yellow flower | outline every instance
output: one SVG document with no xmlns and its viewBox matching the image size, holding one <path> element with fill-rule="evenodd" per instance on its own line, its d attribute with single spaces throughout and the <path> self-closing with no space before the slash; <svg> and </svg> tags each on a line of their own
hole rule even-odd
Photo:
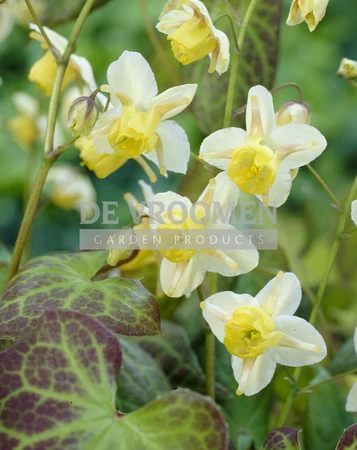
<svg viewBox="0 0 357 450">
<path fill-rule="evenodd" d="M 221 31 L 216 29 L 204 4 L 198 0 L 169 0 L 162 13 L 157 28 L 160 32 L 167 34 L 167 38 L 170 42 L 175 58 L 185 66 L 208 55 L 212 61 L 209 67 L 210 74 L 216 71 L 221 74 L 228 70 L 230 57 L 229 48 L 229 41 L 226 35 Z"/>
<path fill-rule="evenodd" d="M 290 10 L 288 18 L 286 23 L 291 26 L 297 25 L 305 21 L 309 28 L 310 32 L 314 31 L 319 22 L 322 20 L 325 15 L 326 9 L 328 5 L 329 0 L 293 0 Z"/>
<path fill-rule="evenodd" d="M 50 96 L 52 91 L 55 76 L 57 68 L 55 57 L 40 33 L 38 28 L 35 24 L 30 24 L 30 37 L 40 42 L 42 47 L 46 52 L 44 56 L 34 63 L 30 70 L 28 77 L 30 81 L 36 83 L 38 87 L 44 91 L 46 95 Z M 84 58 L 73 54 L 70 59 L 68 67 L 66 71 L 62 87 L 63 91 L 71 81 L 80 79 L 94 91 L 96 87 L 92 69 L 90 63 Z M 68 42 L 68 40 L 44 26 L 44 28 L 55 50 L 62 57 Z"/>
</svg>

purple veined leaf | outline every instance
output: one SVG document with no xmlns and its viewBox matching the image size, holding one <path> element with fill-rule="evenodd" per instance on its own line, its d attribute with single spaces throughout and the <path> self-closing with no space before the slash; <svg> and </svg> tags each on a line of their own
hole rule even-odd
<svg viewBox="0 0 357 450">
<path fill-rule="evenodd" d="M 301 448 L 299 442 L 299 430 L 289 427 L 280 427 L 275 429 L 270 432 L 265 440 L 263 445 L 262 450 L 300 450 Z"/>
<path fill-rule="evenodd" d="M 36 325 L 43 311 L 65 309 L 82 313 L 94 318 L 116 333 L 130 336 L 153 335 L 160 334 L 160 323 L 158 306 L 155 297 L 146 290 L 138 280 L 115 277 L 97 281 L 93 279 L 96 274 L 106 262 L 107 252 L 82 252 L 40 257 L 28 262 L 6 287 L 0 299 L 0 339 L 7 339 L 16 340 L 31 332 Z"/>
<path fill-rule="evenodd" d="M 357 450 L 357 424 L 353 424 L 345 430 L 339 441 L 337 445 L 336 450 Z"/>
</svg>

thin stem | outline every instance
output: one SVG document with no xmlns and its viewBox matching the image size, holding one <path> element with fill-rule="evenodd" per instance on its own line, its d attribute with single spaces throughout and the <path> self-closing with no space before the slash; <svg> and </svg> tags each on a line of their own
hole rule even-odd
<svg viewBox="0 0 357 450">
<path fill-rule="evenodd" d="M 181 80 L 171 63 L 168 59 L 162 46 L 160 40 L 157 35 L 152 25 L 150 17 L 147 6 L 147 0 L 140 0 L 140 5 L 142 16 L 146 30 L 146 31 L 151 42 L 162 63 L 175 84 L 180 86 Z"/>
<path fill-rule="evenodd" d="M 284 425 L 292 405 L 294 401 L 298 391 L 297 389 L 298 381 L 300 377 L 302 369 L 301 367 L 297 367 L 294 371 L 292 382 L 292 385 L 288 395 L 284 403 L 283 408 L 280 414 L 276 424 L 275 426 L 276 428 L 280 427 Z"/>
<path fill-rule="evenodd" d="M 324 189 L 333 201 L 335 205 L 339 208 L 341 208 L 341 206 L 335 195 L 333 193 L 327 184 L 310 164 L 309 164 L 306 166 L 309 170 L 314 176 Z"/>
<path fill-rule="evenodd" d="M 206 331 L 206 394 L 214 400 L 215 396 L 215 337 L 212 332 L 209 326 L 207 326 Z M 209 289 L 210 295 L 214 295 L 217 292 L 218 274 L 213 272 L 209 274 Z"/>
<path fill-rule="evenodd" d="M 317 387 L 339 379 L 346 376 L 357 372 L 357 368 L 346 372 L 339 374 L 335 376 L 321 381 L 305 387 L 304 388 L 300 388 L 297 393 L 301 393 L 309 391 Z"/>
<path fill-rule="evenodd" d="M 79 136 L 74 136 L 76 137 L 73 137 L 65 143 L 57 147 L 51 152 L 48 155 L 48 157 L 52 159 L 56 159 L 68 148 L 77 140 L 79 139 Z"/>
<path fill-rule="evenodd" d="M 357 87 L 357 82 L 353 80 L 348 80 L 349 83 L 355 87 Z"/>
<path fill-rule="evenodd" d="M 58 54 L 55 50 L 55 49 L 44 28 L 40 22 L 36 13 L 30 1 L 31 0 L 25 0 L 25 2 L 30 13 L 35 23 L 38 27 L 41 33 L 41 34 L 50 50 L 54 55 L 57 61 L 58 57 Z"/>
<path fill-rule="evenodd" d="M 344 230 L 343 235 L 349 235 L 357 231 L 357 228 L 354 228 L 347 231 L 345 231 Z"/>
<path fill-rule="evenodd" d="M 271 91 L 269 92 L 273 93 L 280 90 L 288 87 L 292 87 L 296 88 L 299 92 L 299 103 L 303 103 L 303 92 L 301 88 L 297 83 L 292 82 L 288 82 L 271 89 Z"/>
<path fill-rule="evenodd" d="M 214 24 L 218 24 L 216 23 L 221 19 L 225 17 L 228 18 L 233 36 L 235 45 L 236 47 L 236 49 L 239 53 L 239 48 L 237 35 L 235 29 L 234 23 L 232 18 L 229 14 L 225 13 L 224 13 L 220 15 L 215 19 Z"/>
<path fill-rule="evenodd" d="M 231 123 L 233 108 L 234 98 L 237 75 L 239 59 L 239 54 L 236 52 L 234 52 L 232 60 L 227 96 L 226 106 L 224 120 L 223 124 L 223 128 L 230 127 Z M 251 0 L 243 20 L 240 30 L 238 38 L 238 49 L 242 50 L 247 28 L 255 7 L 258 0 Z"/>
</svg>

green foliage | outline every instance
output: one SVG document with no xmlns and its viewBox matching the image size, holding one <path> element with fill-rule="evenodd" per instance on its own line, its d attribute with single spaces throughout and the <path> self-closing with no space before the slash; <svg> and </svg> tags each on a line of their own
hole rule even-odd
<svg viewBox="0 0 357 450">
<path fill-rule="evenodd" d="M 357 450 L 357 424 L 354 424 L 347 428 L 343 434 L 337 445 L 336 450 Z"/>
<path fill-rule="evenodd" d="M 329 369 L 332 374 L 338 374 L 346 372 L 357 368 L 357 358 L 356 351 L 354 345 L 354 341 L 353 336 L 343 344 L 329 364 Z"/>
<path fill-rule="evenodd" d="M 299 431 L 293 428 L 287 427 L 281 427 L 275 429 L 271 431 L 264 442 L 262 450 L 300 450 L 299 439 L 298 441 Z"/>
<path fill-rule="evenodd" d="M 106 262 L 107 252 L 84 252 L 41 257 L 33 260 L 23 267 L 21 271 L 6 287 L 1 298 L 0 319 L 0 339 L 18 339 L 30 332 L 36 324 L 42 312 L 46 310 L 71 309 L 97 319 L 113 331 L 125 335 L 153 335 L 160 333 L 160 325 L 158 307 L 155 298 L 143 287 L 139 281 L 125 278 L 113 278 L 97 281 L 93 278 Z"/>
</svg>

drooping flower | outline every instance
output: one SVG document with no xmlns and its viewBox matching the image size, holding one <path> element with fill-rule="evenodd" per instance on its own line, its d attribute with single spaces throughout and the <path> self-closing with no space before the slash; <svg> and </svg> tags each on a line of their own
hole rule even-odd
<svg viewBox="0 0 357 450">
<path fill-rule="evenodd" d="M 81 202 L 92 202 L 96 200 L 96 192 L 88 176 L 82 174 L 74 167 L 69 164 L 56 164 L 50 171 L 47 178 L 46 183 L 51 201 L 57 206 L 64 209 L 75 209 L 80 210 Z"/>
<path fill-rule="evenodd" d="M 357 412 L 357 382 L 355 382 L 352 387 L 347 397 L 346 410 L 352 412 Z M 354 338 L 354 345 L 356 353 L 357 353 L 357 328 L 355 329 Z"/>
<path fill-rule="evenodd" d="M 56 59 L 52 52 L 48 47 L 37 26 L 30 23 L 30 37 L 40 42 L 42 48 L 46 50 L 46 54 L 32 65 L 28 76 L 29 80 L 35 83 L 49 96 L 51 95 L 57 67 Z M 93 92 L 96 88 L 96 85 L 91 66 L 87 59 L 74 54 L 72 54 L 66 71 L 62 86 L 63 91 L 72 80 L 82 80 Z M 58 52 L 59 56 L 63 56 L 68 40 L 46 27 L 44 27 L 45 31 L 53 46 L 54 50 Z"/>
<path fill-rule="evenodd" d="M 160 17 L 160 21 L 157 25 L 157 29 L 161 32 L 168 35 L 167 39 L 171 41 L 171 45 L 175 58 L 184 65 L 198 60 L 208 55 L 211 61 L 209 68 L 210 73 L 217 71 L 220 75 L 228 70 L 230 57 L 228 36 L 214 26 L 206 6 L 200 0 L 169 0 L 166 5 Z"/>
<path fill-rule="evenodd" d="M 77 142 L 84 163 L 100 177 L 105 177 L 122 165 L 129 159 L 135 159 L 143 168 L 152 182 L 156 181 L 156 177 L 146 162 L 143 156 L 154 162 L 160 169 L 160 174 L 166 174 L 166 170 L 181 173 L 186 173 L 190 152 L 190 146 L 185 132 L 177 123 L 169 119 L 182 111 L 190 104 L 197 89 L 197 84 L 188 84 L 172 88 L 158 95 L 156 80 L 150 66 L 140 53 L 125 51 L 120 58 L 109 66 L 108 73 L 108 84 L 101 87 L 102 91 L 109 93 L 113 107 L 104 113 L 97 122 L 88 139 Z"/>
<path fill-rule="evenodd" d="M 239 191 L 226 175 L 222 172 L 215 179 L 211 179 L 209 184 L 196 203 L 194 204 L 187 198 L 170 191 L 165 193 L 155 194 L 152 205 L 159 205 L 160 209 L 159 215 L 149 209 L 143 210 L 152 220 L 152 224 L 159 236 L 164 236 L 163 243 L 158 247 L 163 257 L 160 272 L 161 285 L 164 292 L 171 297 L 178 297 L 189 294 L 201 284 L 207 272 L 215 272 L 225 276 L 235 276 L 251 271 L 257 266 L 259 257 L 257 250 L 247 237 L 241 234 L 241 249 L 221 250 L 212 246 L 208 247 L 204 246 L 198 248 L 193 245 L 197 234 L 205 236 L 229 233 L 237 230 L 228 223 L 239 196 Z M 225 217 L 216 217 L 213 209 L 218 202 Z M 175 245 L 178 241 L 184 242 L 183 248 Z"/>
<path fill-rule="evenodd" d="M 297 25 L 305 21 L 309 28 L 310 32 L 314 31 L 319 22 L 322 20 L 325 15 L 329 0 L 293 0 L 290 10 L 288 18 L 286 23 L 291 26 Z"/>
<path fill-rule="evenodd" d="M 309 105 L 307 103 L 303 102 L 287 101 L 289 102 L 284 103 L 276 114 L 276 123 L 278 127 L 281 126 L 290 124 L 294 123 L 299 124 L 305 124 L 310 125 L 310 118 L 311 114 Z"/>
<path fill-rule="evenodd" d="M 338 76 L 347 80 L 352 80 L 356 78 L 357 78 L 357 61 L 346 58 L 343 58 L 338 69 L 337 74 Z"/>
<path fill-rule="evenodd" d="M 68 116 L 68 121 L 67 126 L 71 131 L 73 136 L 87 136 L 92 130 L 98 118 L 99 114 L 99 108 L 95 100 L 90 96 L 81 96 L 76 99 L 72 104 L 69 109 Z"/>
<path fill-rule="evenodd" d="M 351 218 L 352 220 L 355 224 L 357 227 L 357 199 L 353 201 L 352 200 L 351 207 Z"/>
<path fill-rule="evenodd" d="M 293 273 L 284 273 L 280 272 L 258 293 L 255 298 L 248 294 L 236 294 L 230 291 L 217 293 L 201 303 L 204 318 L 219 341 L 223 343 L 232 356 L 232 366 L 235 378 L 239 384 L 237 394 L 253 395 L 260 391 L 269 384 L 273 377 L 277 363 L 288 366 L 297 367 L 318 363 L 326 356 L 327 352 L 325 343 L 322 337 L 315 328 L 304 319 L 293 316 L 301 301 L 301 289 L 299 281 Z"/>
<path fill-rule="evenodd" d="M 216 131 L 206 138 L 202 143 L 199 157 L 212 165 L 225 170 L 233 182 L 244 192 L 255 195 L 268 206 L 279 207 L 287 200 L 292 184 L 291 170 L 308 164 L 321 154 L 326 147 L 326 140 L 318 130 L 308 125 L 294 123 L 278 127 L 276 125 L 272 96 L 268 90 L 261 86 L 255 86 L 249 90 L 246 114 L 246 121 L 247 131 L 233 127 Z"/>
</svg>

